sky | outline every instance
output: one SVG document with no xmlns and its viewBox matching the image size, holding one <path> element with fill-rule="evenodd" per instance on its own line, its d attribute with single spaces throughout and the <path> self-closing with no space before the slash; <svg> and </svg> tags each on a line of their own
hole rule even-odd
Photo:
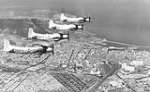
<svg viewBox="0 0 150 92">
<path fill-rule="evenodd" d="M 44 9 L 52 11 L 61 11 L 69 13 L 78 15 L 79 16 L 91 16 L 93 20 L 92 22 L 86 25 L 85 26 L 85 31 L 88 31 L 96 34 L 100 36 L 101 37 L 105 37 L 109 40 L 112 40 L 121 42 L 138 44 L 143 45 L 150 45 L 150 0 L 0 0 L 0 10 L 2 11 L 15 10 L 19 10 L 25 12 L 30 12 L 36 10 L 44 10 Z M 8 13 L 11 14 L 15 14 L 12 12 Z M 3 11 L 1 14 L 4 13 Z"/>
</svg>

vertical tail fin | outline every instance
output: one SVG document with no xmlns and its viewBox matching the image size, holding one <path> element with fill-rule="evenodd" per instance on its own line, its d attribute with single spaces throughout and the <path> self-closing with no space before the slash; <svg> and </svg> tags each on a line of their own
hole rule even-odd
<svg viewBox="0 0 150 92">
<path fill-rule="evenodd" d="M 60 13 L 62 14 L 60 15 L 64 17 L 66 15 L 64 13 Z"/>
<path fill-rule="evenodd" d="M 54 21 L 50 19 L 48 23 L 49 28 L 51 29 L 55 27 Z"/>
<path fill-rule="evenodd" d="M 34 33 L 33 28 L 29 28 L 28 34 L 28 38 L 31 38 L 35 35 L 33 35 Z"/>
<path fill-rule="evenodd" d="M 54 23 L 54 21 L 50 19 L 49 22 L 49 24 L 53 25 Z"/>
<path fill-rule="evenodd" d="M 11 51 L 13 49 L 11 45 L 10 44 L 9 40 L 5 39 L 4 40 L 3 39 L 4 43 L 3 51 Z"/>
<path fill-rule="evenodd" d="M 66 22 L 67 20 L 66 21 L 66 17 L 63 12 L 62 14 L 61 12 L 60 19 L 61 21 Z"/>
<path fill-rule="evenodd" d="M 60 16 L 63 20 L 64 17 L 64 13 L 61 13 Z"/>
</svg>

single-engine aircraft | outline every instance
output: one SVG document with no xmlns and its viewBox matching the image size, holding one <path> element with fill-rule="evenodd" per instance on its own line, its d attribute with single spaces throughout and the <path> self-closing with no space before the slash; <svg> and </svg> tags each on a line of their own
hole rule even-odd
<svg viewBox="0 0 150 92">
<path fill-rule="evenodd" d="M 56 23 L 52 20 L 49 20 L 49 29 L 60 30 L 69 30 L 73 31 L 78 30 L 83 30 L 83 25 L 71 24 L 60 24 Z"/>
<path fill-rule="evenodd" d="M 33 30 L 33 28 L 29 28 L 28 34 L 28 38 L 34 39 L 45 40 L 50 40 L 59 41 L 63 39 L 68 39 L 69 41 L 69 31 L 68 34 L 58 33 L 45 34 L 35 33 Z"/>
<path fill-rule="evenodd" d="M 90 22 L 91 21 L 91 17 L 71 17 L 67 16 L 63 13 L 61 13 L 60 16 L 60 21 L 64 22 L 75 23 L 81 23 Z"/>
<path fill-rule="evenodd" d="M 3 50 L 1 50 L 6 52 L 13 53 L 19 53 L 23 54 L 34 53 L 38 52 L 41 53 L 52 52 L 53 55 L 54 53 L 54 44 L 53 44 L 50 46 L 36 45 L 33 47 L 32 46 L 28 47 L 23 47 L 19 46 L 11 45 L 9 40 L 5 39 L 3 40 L 4 42 Z"/>
</svg>

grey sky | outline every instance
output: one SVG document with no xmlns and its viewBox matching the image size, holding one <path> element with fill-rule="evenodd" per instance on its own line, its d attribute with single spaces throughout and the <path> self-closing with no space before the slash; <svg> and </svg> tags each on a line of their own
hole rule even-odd
<svg viewBox="0 0 150 92">
<path fill-rule="evenodd" d="M 105 37 L 112 40 L 130 43 L 143 44 L 150 45 L 150 1 L 148 0 L 0 0 L 0 8 L 3 9 L 23 9 L 25 8 L 29 10 L 40 9 L 50 9 L 57 10 L 59 11 L 64 10 L 67 12 L 79 15 L 83 15 L 84 16 L 88 15 L 94 17 L 94 22 L 88 25 L 90 27 L 86 27 L 87 30 L 91 32 L 98 33 L 100 36 Z M 18 7 L 22 7 L 23 8 L 18 8 Z"/>
</svg>

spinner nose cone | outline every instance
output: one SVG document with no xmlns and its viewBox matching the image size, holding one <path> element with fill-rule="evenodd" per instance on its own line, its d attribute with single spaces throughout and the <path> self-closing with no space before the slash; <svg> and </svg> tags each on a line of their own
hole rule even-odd
<svg viewBox="0 0 150 92">
<path fill-rule="evenodd" d="M 60 35 L 60 40 L 63 39 L 68 39 L 69 41 L 69 31 L 68 34 L 59 33 Z"/>
<path fill-rule="evenodd" d="M 53 44 L 47 48 L 47 52 L 52 52 L 53 56 L 54 54 L 54 44 Z"/>
<path fill-rule="evenodd" d="M 77 25 L 77 29 L 82 30 L 84 29 L 84 25 Z"/>
<path fill-rule="evenodd" d="M 84 20 L 84 22 L 91 22 L 91 17 L 85 17 Z"/>
<path fill-rule="evenodd" d="M 69 34 L 64 34 L 63 37 L 64 39 L 68 39 L 69 41 Z"/>
</svg>

